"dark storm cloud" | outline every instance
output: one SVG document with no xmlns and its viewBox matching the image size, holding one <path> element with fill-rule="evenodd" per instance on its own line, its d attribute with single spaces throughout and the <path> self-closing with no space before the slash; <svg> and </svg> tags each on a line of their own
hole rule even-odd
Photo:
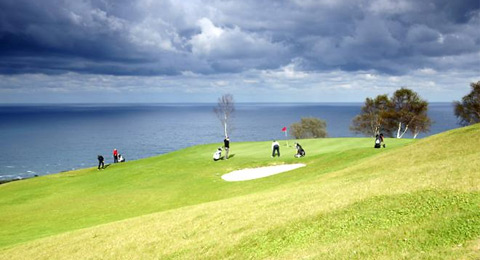
<svg viewBox="0 0 480 260">
<path fill-rule="evenodd" d="M 440 70 L 451 68 L 470 68 L 476 60 L 468 57 L 478 55 L 480 48 L 480 21 L 479 2 L 475 0 L 452 1 L 446 0 L 424 1 L 362 0 L 337 1 L 333 0 L 252 1 L 108 1 L 2 0 L 0 4 L 0 74 L 32 73 L 37 72 L 51 74 L 70 72 L 119 75 L 177 75 L 186 71 L 204 74 L 209 74 L 281 68 L 295 61 L 297 70 L 321 71 L 339 69 L 347 71 L 372 70 L 394 74 L 401 74 L 424 67 Z"/>
</svg>

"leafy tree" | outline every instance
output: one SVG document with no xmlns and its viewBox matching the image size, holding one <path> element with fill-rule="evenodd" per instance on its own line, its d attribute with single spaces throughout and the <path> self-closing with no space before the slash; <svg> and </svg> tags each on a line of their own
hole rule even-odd
<svg viewBox="0 0 480 260">
<path fill-rule="evenodd" d="M 380 131 L 387 132 L 382 127 L 385 123 L 383 116 L 387 110 L 390 105 L 390 101 L 387 95 L 379 95 L 374 99 L 366 98 L 364 106 L 361 109 L 361 114 L 357 115 L 352 121 L 352 125 L 350 128 L 350 130 L 356 133 L 362 133 L 367 136 L 374 136 L 380 133 Z M 383 133 L 388 136 L 388 133 Z"/>
<path fill-rule="evenodd" d="M 426 112 L 417 116 L 410 124 L 410 131 L 413 136 L 413 139 L 417 137 L 419 133 L 426 132 L 430 131 L 430 127 L 432 123 L 431 119 L 427 116 Z"/>
<path fill-rule="evenodd" d="M 406 88 L 402 88 L 396 91 L 395 91 L 390 101 L 390 104 L 387 113 L 383 116 L 386 120 L 387 124 L 386 128 L 396 133 L 396 138 L 402 138 L 405 133 L 409 130 L 413 134 L 414 138 L 421 132 L 425 132 L 429 131 L 431 121 L 427 115 L 428 107 L 428 102 L 420 98 L 420 96 L 415 92 Z"/>
<path fill-rule="evenodd" d="M 428 108 L 428 102 L 420 98 L 416 92 L 406 88 L 402 88 L 394 92 L 391 98 L 386 95 L 378 95 L 375 99 L 367 98 L 360 114 L 353 118 L 350 130 L 358 133 L 362 133 L 367 136 L 374 136 L 382 132 L 385 136 L 401 138 L 409 130 L 415 139 L 420 132 L 428 132 L 432 123 L 427 114 Z"/>
<path fill-rule="evenodd" d="M 462 98 L 461 102 L 459 101 L 454 101 L 454 112 L 458 119 L 459 117 L 459 124 L 464 126 L 472 124 L 479 123 L 480 121 L 480 81 L 469 84 L 472 88 L 471 92 L 467 95 Z"/>
<path fill-rule="evenodd" d="M 223 94 L 218 100 L 217 106 L 214 108 L 214 112 L 220 121 L 224 129 L 224 133 L 225 137 L 229 136 L 228 133 L 232 131 L 233 128 L 232 123 L 232 117 L 235 110 L 235 107 L 233 95 L 229 94 Z"/>
<path fill-rule="evenodd" d="M 326 125 L 325 121 L 317 118 L 309 117 L 307 118 L 301 118 L 301 121 L 296 123 L 291 124 L 290 128 L 291 130 L 290 134 L 297 139 L 312 138 L 323 138 L 327 136 Z"/>
</svg>

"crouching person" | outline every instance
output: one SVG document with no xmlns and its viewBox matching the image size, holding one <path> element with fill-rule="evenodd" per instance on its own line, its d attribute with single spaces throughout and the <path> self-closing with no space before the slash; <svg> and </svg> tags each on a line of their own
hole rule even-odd
<svg viewBox="0 0 480 260">
<path fill-rule="evenodd" d="M 296 143 L 295 145 L 297 152 L 297 153 L 293 156 L 297 158 L 301 157 L 304 157 L 306 155 L 305 151 L 299 143 Z"/>
<path fill-rule="evenodd" d="M 218 161 L 218 160 L 222 159 L 222 149 L 220 146 L 215 153 L 213 155 L 213 159 L 214 161 Z"/>
</svg>

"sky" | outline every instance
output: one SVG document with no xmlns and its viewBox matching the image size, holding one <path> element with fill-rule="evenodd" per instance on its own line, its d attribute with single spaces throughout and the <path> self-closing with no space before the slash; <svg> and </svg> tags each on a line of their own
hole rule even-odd
<svg viewBox="0 0 480 260">
<path fill-rule="evenodd" d="M 237 102 L 363 102 L 366 97 L 392 93 L 402 87 L 408 87 L 430 102 L 449 102 L 459 99 L 470 91 L 470 83 L 480 81 L 480 0 L 474 0 L 276 0 L 244 0 L 240 1 L 210 0 L 171 1 L 167 0 L 40 0 L 0 0 L 0 103 L 122 103 L 215 102 L 221 94 L 231 93 Z"/>
</svg>

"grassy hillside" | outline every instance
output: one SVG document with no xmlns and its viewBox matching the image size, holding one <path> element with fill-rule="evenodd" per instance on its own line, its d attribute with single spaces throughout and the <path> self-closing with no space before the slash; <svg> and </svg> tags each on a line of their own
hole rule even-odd
<svg viewBox="0 0 480 260">
<path fill-rule="evenodd" d="M 0 185 L 0 258 L 110 258 L 114 259 L 177 258 L 317 258 L 321 259 L 374 258 L 476 259 L 480 257 L 480 124 L 445 133 L 412 143 L 408 140 L 387 140 L 388 149 L 372 150 L 372 140 L 359 138 L 307 140 L 301 141 L 307 152 L 307 158 L 293 159 L 293 148 L 282 147 L 283 158 L 275 159 L 269 157 L 270 142 L 233 144 L 232 151 L 235 156 L 229 161 L 212 162 L 211 157 L 216 145 L 197 146 L 161 156 L 112 166 L 103 171 L 88 169 Z M 300 161 L 308 166 L 291 172 L 253 181 L 229 183 L 220 180 L 221 175 L 234 169 Z"/>
</svg>

